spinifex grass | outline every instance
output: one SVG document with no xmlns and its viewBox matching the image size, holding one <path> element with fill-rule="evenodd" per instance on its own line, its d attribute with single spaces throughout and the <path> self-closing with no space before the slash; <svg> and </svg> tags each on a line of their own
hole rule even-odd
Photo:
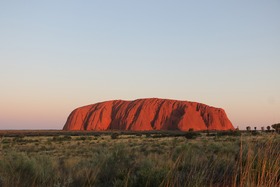
<svg viewBox="0 0 280 187">
<path fill-rule="evenodd" d="M 280 185 L 280 145 L 279 138 L 272 137 L 268 137 L 267 141 L 251 142 L 247 142 L 245 143 L 241 141 L 239 158 L 237 163 L 236 161 L 234 183 L 233 181 L 234 186 L 261 186 L 272 187 Z"/>
<path fill-rule="evenodd" d="M 45 136 L 15 138 L 3 137 L 1 141 L 0 164 L 0 186 L 116 186 L 202 186 L 267 186 L 280 186 L 280 143 L 279 135 L 264 134 L 256 137 L 250 135 L 238 137 L 218 136 L 208 136 L 204 134 L 196 139 L 189 139 L 182 137 L 154 136 L 124 135 L 120 134 L 115 138 L 109 134 L 100 136 L 74 137 L 69 136 L 53 137 L 43 137 Z"/>
</svg>

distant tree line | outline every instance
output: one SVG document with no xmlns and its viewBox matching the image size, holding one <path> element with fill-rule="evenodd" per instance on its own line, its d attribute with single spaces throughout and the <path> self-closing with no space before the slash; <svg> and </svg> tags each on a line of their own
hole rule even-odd
<svg viewBox="0 0 280 187">
<path fill-rule="evenodd" d="M 280 133 L 280 123 L 276 123 L 278 124 L 274 124 L 270 126 L 267 126 L 266 129 L 267 132 L 271 132 L 271 127 L 278 133 Z M 249 126 L 247 126 L 246 129 L 247 131 L 251 131 L 251 127 Z M 265 131 L 265 127 L 261 127 L 261 131 Z M 254 131 L 258 130 L 257 129 L 257 127 L 254 127 Z"/>
</svg>

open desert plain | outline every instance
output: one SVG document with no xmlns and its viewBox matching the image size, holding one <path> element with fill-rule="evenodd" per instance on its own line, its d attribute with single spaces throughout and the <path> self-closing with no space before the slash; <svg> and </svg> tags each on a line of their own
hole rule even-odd
<svg viewBox="0 0 280 187">
<path fill-rule="evenodd" d="M 245 131 L 201 132 L 157 131 L 145 131 L 141 132 L 125 131 L 103 132 L 65 131 L 0 131 L 1 137 L 0 173 L 2 186 L 140 186 L 248 186 L 280 186 L 280 173 L 279 169 L 280 163 L 280 135 L 275 133 L 254 131 L 250 132 Z"/>
</svg>

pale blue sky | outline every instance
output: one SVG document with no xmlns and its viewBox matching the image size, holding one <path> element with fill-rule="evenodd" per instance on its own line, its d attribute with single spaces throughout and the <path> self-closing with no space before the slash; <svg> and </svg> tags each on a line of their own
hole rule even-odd
<svg viewBox="0 0 280 187">
<path fill-rule="evenodd" d="M 62 128 L 69 113 L 76 107 L 110 99 L 133 99 L 151 97 L 168 98 L 200 102 L 225 109 L 234 126 L 244 127 L 248 125 L 260 127 L 280 122 L 280 15 L 280 1 L 141 1 L 48 1 L 0 1 L 0 129 L 57 129 Z"/>
</svg>

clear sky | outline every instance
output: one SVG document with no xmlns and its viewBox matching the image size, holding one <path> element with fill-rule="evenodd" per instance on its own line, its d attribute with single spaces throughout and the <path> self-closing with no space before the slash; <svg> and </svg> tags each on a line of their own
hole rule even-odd
<svg viewBox="0 0 280 187">
<path fill-rule="evenodd" d="M 166 98 L 201 102 L 212 106 L 224 108 L 235 127 L 244 128 L 249 125 L 260 127 L 280 122 L 280 0 L 265 1 L 261 0 L 208 1 L 145 0 L 137 1 L 93 1 L 50 0 L 46 1 L 22 1 L 0 0 L 0 129 L 58 129 L 62 128 L 70 112 L 77 107 L 107 100 L 118 99 L 128 100 L 151 97 Z"/>
</svg>

